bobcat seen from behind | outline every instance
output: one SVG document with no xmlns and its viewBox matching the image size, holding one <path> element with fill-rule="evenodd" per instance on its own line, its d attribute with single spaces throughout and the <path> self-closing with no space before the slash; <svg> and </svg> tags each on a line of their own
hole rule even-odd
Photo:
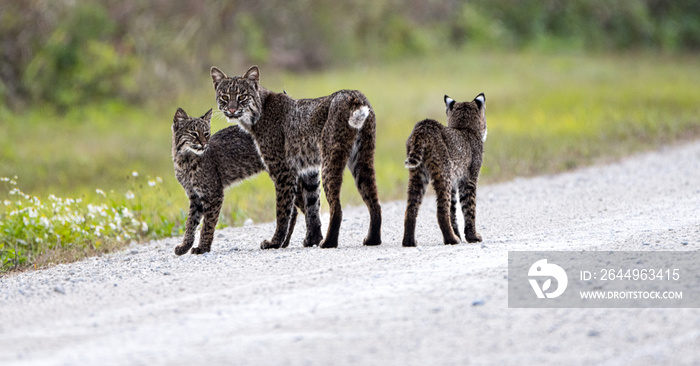
<svg viewBox="0 0 700 366">
<path fill-rule="evenodd" d="M 210 124 L 212 109 L 200 118 L 189 117 L 185 111 L 179 108 L 175 114 L 172 129 L 172 154 L 176 178 L 186 191 L 190 201 L 190 205 L 183 242 L 175 248 L 175 254 L 182 255 L 192 248 L 193 254 L 202 254 L 210 251 L 215 229 L 224 197 L 224 188 L 264 171 L 264 166 L 250 135 L 241 130 L 239 126 L 230 126 L 219 131 L 210 137 Z M 198 247 L 193 247 L 196 229 L 203 217 L 203 223 Z M 288 237 L 285 244 L 289 243 Z M 296 216 L 296 210 L 292 213 Z"/>
<path fill-rule="evenodd" d="M 231 122 L 236 122 L 252 135 L 275 186 L 276 192 L 276 230 L 271 240 L 262 241 L 261 248 L 280 248 L 288 234 L 295 201 L 305 213 L 307 231 L 303 246 L 337 247 L 339 230 L 342 219 L 340 196 L 344 167 L 348 166 L 355 180 L 356 186 L 370 213 L 369 231 L 363 245 L 380 245 L 381 209 L 378 201 L 374 167 L 375 133 L 375 115 L 366 97 L 360 91 L 342 90 L 328 96 L 312 99 L 294 99 L 283 93 L 274 93 L 259 84 L 260 71 L 256 65 L 240 76 L 229 77 L 215 66 L 211 71 L 218 107 Z M 320 208 L 320 182 L 319 169 L 323 177 L 323 188 L 330 207 L 330 223 L 324 240 L 321 233 Z"/>
<path fill-rule="evenodd" d="M 445 94 L 444 100 L 446 105 L 447 127 L 434 120 L 427 119 L 417 123 L 406 143 L 407 155 L 405 166 L 409 169 L 408 198 L 405 216 L 404 233 L 402 245 L 406 247 L 416 246 L 415 235 L 416 217 L 428 184 L 431 180 L 437 196 L 437 218 L 445 244 L 456 244 L 460 242 L 460 238 L 456 215 L 458 192 L 465 223 L 465 239 L 470 243 L 479 242 L 483 240 L 476 230 L 475 222 L 476 200 L 476 188 L 483 157 L 483 148 L 487 133 L 485 110 L 485 96 L 482 92 L 473 101 L 457 103 Z"/>
</svg>

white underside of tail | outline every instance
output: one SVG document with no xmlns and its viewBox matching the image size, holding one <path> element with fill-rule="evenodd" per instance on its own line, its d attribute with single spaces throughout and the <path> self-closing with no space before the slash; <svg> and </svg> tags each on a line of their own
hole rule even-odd
<svg viewBox="0 0 700 366">
<path fill-rule="evenodd" d="M 361 129 L 365 121 L 369 115 L 369 106 L 363 106 L 353 112 L 348 122 L 350 126 L 357 129 Z"/>
<path fill-rule="evenodd" d="M 485 142 L 487 138 L 488 131 L 486 127 L 484 130 L 484 132 L 482 138 L 482 142 Z"/>
</svg>

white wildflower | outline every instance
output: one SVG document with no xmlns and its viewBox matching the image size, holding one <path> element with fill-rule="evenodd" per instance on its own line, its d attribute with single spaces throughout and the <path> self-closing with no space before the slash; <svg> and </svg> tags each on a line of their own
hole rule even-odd
<svg viewBox="0 0 700 366">
<path fill-rule="evenodd" d="M 105 197 L 106 197 L 106 195 L 104 191 L 100 189 L 96 189 L 96 193 Z"/>
<path fill-rule="evenodd" d="M 10 179 L 6 177 L 0 177 L 0 181 L 8 182 Z"/>
<path fill-rule="evenodd" d="M 12 204 L 12 202 L 8 200 L 5 200 L 4 203 L 5 206 L 8 206 Z"/>
<path fill-rule="evenodd" d="M 48 229 L 53 227 L 49 219 L 46 217 L 42 215 L 40 218 L 40 222 L 41 226 L 42 226 Z"/>
<path fill-rule="evenodd" d="M 31 207 L 28 210 L 28 214 L 29 218 L 36 218 L 38 217 L 38 213 L 37 210 Z"/>
<path fill-rule="evenodd" d="M 134 199 L 135 197 L 134 193 L 132 191 L 128 191 L 125 195 L 128 200 Z"/>
<path fill-rule="evenodd" d="M 115 224 L 110 222 L 109 224 L 108 224 L 111 230 L 116 231 L 117 228 Z"/>
<path fill-rule="evenodd" d="M 128 208 L 124 207 L 122 209 L 122 214 L 121 212 L 122 217 L 127 218 L 133 218 L 133 214 L 130 212 Z"/>
<path fill-rule="evenodd" d="M 23 218 L 23 222 L 25 226 L 28 226 L 29 225 L 29 221 L 27 217 L 25 215 Z"/>
<path fill-rule="evenodd" d="M 77 225 L 79 225 L 85 222 L 85 218 L 81 215 L 72 215 L 70 219 L 71 222 Z"/>
<path fill-rule="evenodd" d="M 148 230 L 148 226 L 146 222 L 141 222 L 141 229 L 143 232 L 147 232 Z"/>
<path fill-rule="evenodd" d="M 152 180 L 149 180 L 148 182 L 148 186 L 150 187 L 154 187 L 156 184 L 156 182 Z"/>
<path fill-rule="evenodd" d="M 162 183 L 163 181 L 161 177 L 156 177 L 156 182 L 158 183 Z"/>
<path fill-rule="evenodd" d="M 133 171 L 132 174 L 133 177 L 138 177 L 139 173 L 135 171 Z"/>
</svg>

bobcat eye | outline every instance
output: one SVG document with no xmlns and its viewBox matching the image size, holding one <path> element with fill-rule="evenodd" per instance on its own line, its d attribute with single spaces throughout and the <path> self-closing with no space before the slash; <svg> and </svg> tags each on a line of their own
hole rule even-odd
<svg viewBox="0 0 700 366">
<path fill-rule="evenodd" d="M 243 95 L 239 95 L 237 99 L 239 101 L 237 102 L 242 102 L 245 98 Z"/>
<path fill-rule="evenodd" d="M 222 95 L 221 98 L 222 101 L 227 102 L 229 101 L 229 97 L 226 95 Z"/>
</svg>

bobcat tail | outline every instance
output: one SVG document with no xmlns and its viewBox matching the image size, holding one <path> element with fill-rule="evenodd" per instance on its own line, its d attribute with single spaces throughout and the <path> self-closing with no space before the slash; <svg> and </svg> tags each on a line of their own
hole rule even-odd
<svg viewBox="0 0 700 366">
<path fill-rule="evenodd" d="M 356 110 L 352 112 L 352 114 L 349 119 L 348 122 L 350 126 L 356 129 L 361 129 L 365 121 L 370 114 L 370 110 L 368 106 L 362 106 Z"/>
<path fill-rule="evenodd" d="M 409 142 L 409 149 L 407 153 L 407 158 L 404 163 L 405 167 L 409 169 L 413 169 L 417 167 L 422 164 L 423 160 L 424 146 L 422 139 L 417 136 L 411 135 Z"/>
</svg>

